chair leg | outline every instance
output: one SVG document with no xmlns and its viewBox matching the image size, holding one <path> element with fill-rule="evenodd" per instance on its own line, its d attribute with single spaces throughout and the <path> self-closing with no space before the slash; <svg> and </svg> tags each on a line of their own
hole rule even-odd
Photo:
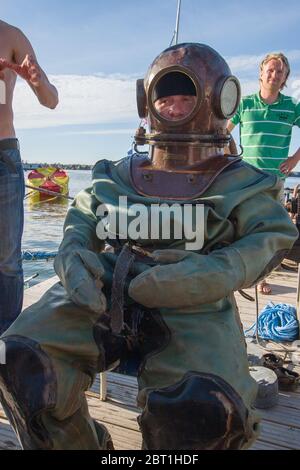
<svg viewBox="0 0 300 470">
<path fill-rule="evenodd" d="M 107 395 L 107 374 L 106 372 L 102 372 L 101 374 L 100 372 L 100 390 L 99 397 L 101 401 L 106 401 Z"/>
</svg>

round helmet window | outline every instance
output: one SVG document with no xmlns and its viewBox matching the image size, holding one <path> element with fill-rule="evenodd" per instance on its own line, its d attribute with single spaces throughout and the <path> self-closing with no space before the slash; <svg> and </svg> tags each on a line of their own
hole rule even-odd
<svg viewBox="0 0 300 470">
<path fill-rule="evenodd" d="M 195 85 L 191 78 L 187 75 L 181 72 L 176 71 L 174 72 L 170 72 L 162 76 L 155 85 L 152 92 L 152 101 L 154 108 L 159 116 L 168 121 L 181 121 L 191 115 L 194 110 L 197 103 L 197 94 Z"/>
<path fill-rule="evenodd" d="M 220 97 L 220 105 L 221 111 L 224 117 L 229 118 L 233 116 L 237 110 L 240 98 L 240 86 L 238 80 L 234 77 L 229 77 L 224 83 L 221 90 Z"/>
</svg>

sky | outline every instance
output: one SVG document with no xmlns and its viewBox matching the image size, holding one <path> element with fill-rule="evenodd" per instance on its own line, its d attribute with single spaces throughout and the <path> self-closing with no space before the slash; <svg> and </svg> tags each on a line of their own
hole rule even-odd
<svg viewBox="0 0 300 470">
<path fill-rule="evenodd" d="M 32 44 L 40 64 L 59 91 L 60 103 L 54 111 L 41 106 L 26 82 L 18 78 L 14 98 L 15 128 L 20 140 L 23 160 L 30 162 L 94 163 L 103 158 L 117 160 L 123 157 L 131 146 L 134 133 L 139 124 L 139 120 L 136 107 L 135 84 L 137 78 L 143 78 L 150 64 L 159 53 L 170 45 L 175 27 L 177 0 L 84 0 L 0 0 L 2 20 L 19 27 L 26 35 Z M 198 42 L 208 44 L 219 52 L 228 62 L 232 71 L 240 79 L 243 95 L 258 91 L 258 68 L 260 60 L 270 51 L 280 51 L 286 53 L 291 65 L 291 75 L 284 93 L 300 100 L 300 45 L 299 40 L 300 6 L 299 0 L 255 0 L 251 2 L 210 0 L 182 0 L 178 42 Z M 300 146 L 300 129 L 294 127 L 290 155 Z"/>
</svg>

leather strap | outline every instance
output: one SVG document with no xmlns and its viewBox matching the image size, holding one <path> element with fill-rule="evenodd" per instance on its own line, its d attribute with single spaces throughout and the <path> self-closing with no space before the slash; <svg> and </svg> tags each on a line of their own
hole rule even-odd
<svg viewBox="0 0 300 470">
<path fill-rule="evenodd" d="M 124 328 L 124 297 L 125 283 L 132 266 L 135 261 L 144 263 L 150 266 L 156 265 L 156 263 L 151 256 L 152 247 L 143 248 L 128 242 L 123 245 L 123 246 L 117 259 L 114 270 L 111 293 L 111 306 L 108 314 L 110 318 L 110 323 L 111 329 L 114 334 L 119 334 Z"/>
<path fill-rule="evenodd" d="M 117 259 L 113 275 L 113 278 L 111 294 L 111 305 L 109 313 L 112 332 L 115 334 L 119 334 L 122 330 L 124 326 L 124 290 L 126 278 L 135 259 L 135 255 L 130 248 L 128 243 L 124 244 L 120 253 Z"/>
</svg>

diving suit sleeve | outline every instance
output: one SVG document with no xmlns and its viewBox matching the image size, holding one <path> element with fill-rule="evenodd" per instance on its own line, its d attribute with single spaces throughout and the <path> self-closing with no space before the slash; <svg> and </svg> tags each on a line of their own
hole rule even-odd
<svg viewBox="0 0 300 470">
<path fill-rule="evenodd" d="M 102 280 L 105 271 L 97 253 L 103 248 L 103 242 L 97 239 L 96 231 L 97 225 L 96 212 L 96 208 L 99 203 L 91 194 L 91 190 L 85 190 L 78 195 L 68 212 L 64 226 L 64 237 L 54 262 L 54 268 L 70 299 L 76 304 L 89 309 L 98 313 L 103 313 L 106 309 L 106 300 L 102 290 L 103 284 Z"/>
<path fill-rule="evenodd" d="M 247 199 L 232 211 L 232 216 L 236 229 L 235 241 L 230 245 L 213 251 L 207 255 L 180 250 L 161 250 L 154 253 L 155 259 L 159 264 L 136 277 L 129 286 L 129 295 L 136 301 L 150 308 L 175 308 L 190 307 L 218 301 L 234 291 L 252 286 L 262 279 L 280 263 L 297 238 L 298 232 L 284 208 L 274 198 L 274 193 L 264 192 Z"/>
<path fill-rule="evenodd" d="M 99 202 L 92 193 L 92 188 L 87 189 L 82 191 L 77 195 L 70 208 L 67 214 L 64 225 L 64 236 L 59 251 L 63 250 L 74 245 L 86 248 L 98 252 L 102 250 L 104 246 L 104 242 L 99 239 L 96 234 L 97 222 L 96 212 Z"/>
</svg>

